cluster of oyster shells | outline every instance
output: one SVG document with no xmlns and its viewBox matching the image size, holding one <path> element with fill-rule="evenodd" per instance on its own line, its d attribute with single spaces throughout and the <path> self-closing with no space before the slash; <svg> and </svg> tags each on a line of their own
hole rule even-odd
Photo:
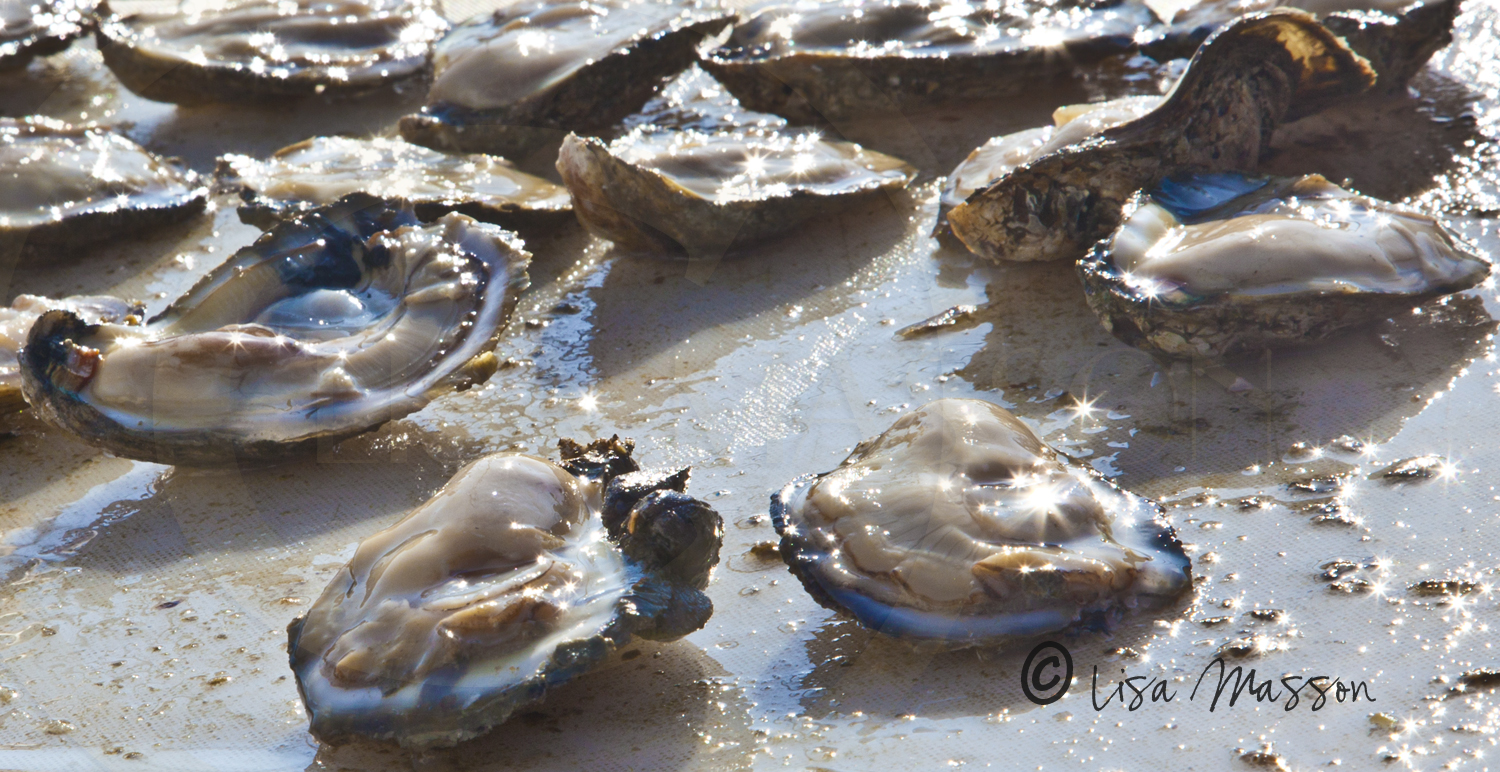
<svg viewBox="0 0 1500 772">
<path fill-rule="evenodd" d="M 1319 177 L 1269 178 L 1256 171 L 1278 126 L 1377 89 L 1400 88 L 1449 38 L 1457 0 L 988 3 L 870 0 L 769 3 L 743 19 L 719 2 L 624 0 L 527 0 L 450 25 L 429 0 L 245 0 L 127 16 L 62 0 L 0 0 L 0 70 L 24 66 L 92 28 L 105 63 L 125 87 L 149 99 L 184 104 L 340 97 L 424 83 L 426 103 L 383 137 L 312 137 L 267 156 L 219 158 L 215 190 L 239 196 L 241 218 L 265 231 L 149 321 L 138 303 L 112 298 L 19 298 L 0 312 L 0 407 L 28 405 L 45 421 L 115 455 L 185 465 L 280 461 L 375 428 L 494 376 L 502 332 L 528 283 L 525 239 L 579 223 L 620 250 L 694 259 L 744 251 L 802 222 L 908 187 L 920 172 L 908 162 L 831 136 L 850 119 L 1012 94 L 1125 54 L 1190 58 L 1169 93 L 1058 108 L 1053 125 L 993 138 L 947 177 L 937 231 L 986 259 L 1074 261 L 1091 307 L 1121 340 L 1164 356 L 1203 357 L 1305 342 L 1483 282 L 1491 268 L 1431 217 L 1348 191 Z M 643 474 L 626 440 L 560 441 L 560 462 L 511 453 L 477 459 L 403 519 L 363 540 L 317 602 L 288 628 L 290 662 L 316 737 L 332 743 L 363 735 L 421 749 L 480 735 L 608 657 L 635 636 L 672 641 L 704 626 L 713 608 L 705 591 L 723 539 L 720 515 L 686 494 L 687 474 Z M 1009 412 L 982 400 L 941 400 L 912 410 L 830 472 L 797 478 L 771 498 L 783 559 L 816 600 L 890 636 L 943 647 L 992 645 L 1174 603 L 1191 588 L 1191 563 L 1159 506 L 1067 461 Z M 0 235 L 51 256 L 194 217 L 210 199 L 207 180 L 106 128 L 0 118 Z M 555 146 L 559 184 L 518 170 L 512 162 Z M 655 96 L 667 109 L 642 114 Z"/>
</svg>

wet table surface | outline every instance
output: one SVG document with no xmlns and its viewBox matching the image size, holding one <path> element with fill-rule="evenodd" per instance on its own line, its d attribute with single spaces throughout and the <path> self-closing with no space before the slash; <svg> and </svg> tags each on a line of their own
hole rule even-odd
<svg viewBox="0 0 1500 772">
<path fill-rule="evenodd" d="M 1240 359 L 1165 365 L 1111 338 L 1087 308 L 1071 265 L 990 265 L 930 238 L 942 174 L 987 137 L 1045 123 L 1056 105 L 1161 90 L 1174 71 L 1134 61 L 1034 97 L 877 120 L 829 129 L 922 167 L 916 185 L 709 265 L 621 256 L 575 227 L 530 242 L 533 282 L 497 351 L 522 363 L 476 388 L 293 465 L 202 470 L 166 467 L 105 456 L 23 414 L 5 418 L 0 448 L 0 769 L 57 770 L 731 769 L 764 768 L 1231 769 L 1269 748 L 1293 768 L 1486 769 L 1500 734 L 1500 702 L 1464 672 L 1500 665 L 1492 631 L 1500 533 L 1500 371 L 1492 343 L 1500 301 L 1492 284 L 1311 348 Z M 690 492 L 711 502 L 727 520 L 723 559 L 708 590 L 716 612 L 705 628 L 674 644 L 638 644 L 481 740 L 418 756 L 376 743 L 325 748 L 312 739 L 286 662 L 285 631 L 365 536 L 403 516 L 468 460 L 504 449 L 553 456 L 557 438 L 632 437 L 647 468 L 693 467 Z M 1012 409 L 1049 443 L 1135 491 L 1161 499 L 1194 559 L 1197 590 L 1174 607 L 1131 617 L 1115 630 L 1051 636 L 1071 650 L 1077 682 L 1061 701 L 1038 708 L 1021 693 L 1020 668 L 1033 643 L 948 653 L 914 651 L 817 606 L 778 560 L 757 557 L 750 548 L 776 538 L 766 516 L 768 495 L 799 474 L 826 470 L 909 408 L 939 397 L 979 397 Z M 1416 202 L 1490 253 L 1497 253 L 1500 7 L 1469 0 L 1453 44 L 1401 96 L 1370 98 L 1282 129 L 1267 169 L 1283 173 L 1320 172 L 1375 196 Z M 421 102 L 423 87 L 351 101 L 188 109 L 141 101 L 114 82 L 90 43 L 0 80 L 0 115 L 42 114 L 119 126 L 132 138 L 206 173 L 225 151 L 260 155 L 315 134 L 384 132 Z M 0 295 L 110 293 L 144 300 L 154 312 L 255 235 L 222 195 L 202 219 L 53 262 L 0 253 Z M 1217 671 L 1189 698 L 1205 669 L 1226 646 L 1262 679 L 1322 675 L 1368 686 L 1357 703 L 1328 696 L 1210 702 Z M 1427 453 L 1447 459 L 1437 478 L 1396 486 L 1369 477 L 1395 461 Z M 966 326 L 904 341 L 894 332 L 960 303 L 985 306 Z M 1122 679 L 1144 688 L 1165 681 L 1173 701 L 1132 703 Z M 518 162 L 549 176 L 555 146 Z M 1412 588 L 1425 580 L 1462 580 L 1446 595 Z"/>
</svg>

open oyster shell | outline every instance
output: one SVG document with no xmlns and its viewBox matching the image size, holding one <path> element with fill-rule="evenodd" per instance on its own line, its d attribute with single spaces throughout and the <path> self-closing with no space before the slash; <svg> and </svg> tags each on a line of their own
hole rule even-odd
<svg viewBox="0 0 1500 772">
<path fill-rule="evenodd" d="M 455 213 L 421 224 L 409 204 L 355 194 L 280 224 L 237 253 L 144 326 L 96 325 L 66 310 L 48 311 L 33 326 L 20 358 L 25 397 L 41 417 L 93 445 L 125 457 L 187 465 L 281 458 L 357 434 L 420 409 L 439 394 L 483 381 L 497 368 L 492 349 L 527 280 L 529 255 L 511 233 Z"/>
<path fill-rule="evenodd" d="M 572 196 L 577 216 L 592 230 L 626 250 L 693 256 L 721 256 L 730 246 L 761 239 L 850 205 L 864 196 L 904 187 L 915 177 L 915 170 L 903 161 L 847 142 L 823 139 L 818 132 L 755 127 L 714 130 L 662 130 L 643 126 L 607 145 L 598 139 L 568 135 L 556 165 Z"/>
<path fill-rule="evenodd" d="M 456 26 L 436 47 L 434 81 L 422 112 L 402 119 L 399 130 L 408 141 L 443 150 L 492 153 L 517 157 L 570 131 L 591 132 L 608 128 L 640 108 L 668 78 L 682 71 L 696 60 L 696 46 L 731 23 L 734 15 L 713 4 L 632 0 L 528 0 L 468 20 Z"/>
<path fill-rule="evenodd" d="M 1158 38 L 1143 45 L 1145 52 L 1161 60 L 1186 56 L 1217 27 L 1241 15 L 1281 7 L 1291 7 L 1313 13 L 1323 25 L 1346 42 L 1350 48 L 1368 60 L 1379 76 L 1377 88 L 1388 91 L 1401 88 L 1434 54 L 1452 41 L 1452 28 L 1460 0 L 1146 0 L 1167 24 Z"/>
<path fill-rule="evenodd" d="M 704 58 L 703 65 L 750 109 L 776 113 L 802 123 L 845 120 L 867 114 L 912 109 L 936 101 L 950 102 L 1018 94 L 1045 79 L 1073 72 L 1077 66 L 1134 49 L 1137 32 L 1156 22 L 1146 4 L 1137 1 L 980 4 L 921 0 L 837 0 L 823 3 L 795 2 L 765 6 L 736 28 L 727 42 Z"/>
<path fill-rule="evenodd" d="M 218 163 L 219 184 L 238 189 L 245 202 L 239 209 L 240 220 L 266 230 L 289 214 L 333 203 L 346 194 L 360 192 L 382 197 L 400 197 L 412 203 L 418 217 L 426 222 L 452 211 L 514 230 L 556 227 L 571 219 L 571 206 L 566 188 L 518 170 L 503 158 L 479 154 L 444 154 L 394 138 L 315 137 L 283 148 L 264 161 L 241 155 L 226 155 Z"/>
<path fill-rule="evenodd" d="M 98 46 L 106 64 L 128 89 L 150 100 L 183 104 L 261 100 L 313 95 L 363 92 L 425 72 L 434 41 L 448 28 L 434 0 L 233 0 L 226 4 L 187 3 L 176 11 L 107 17 L 97 29 Z"/>
<path fill-rule="evenodd" d="M 1211 175 L 1167 180 L 1155 191 L 1138 193 L 1126 206 L 1123 224 L 1077 265 L 1091 307 L 1114 335 L 1136 347 L 1176 357 L 1216 356 L 1235 351 L 1313 343 L 1345 328 L 1385 318 L 1431 299 L 1478 285 L 1491 273 L 1489 262 L 1466 252 L 1434 218 L 1344 190 L 1318 175 L 1286 178 Z"/>
<path fill-rule="evenodd" d="M 435 496 L 394 525 L 365 539 L 309 612 L 289 625 L 289 658 L 316 738 L 334 744 L 360 735 L 416 748 L 451 745 L 484 733 L 606 659 L 636 636 L 668 642 L 701 628 L 712 614 L 712 601 L 703 593 L 722 544 L 722 520 L 711 507 L 684 494 L 686 470 L 662 479 L 637 473 L 630 442 L 612 438 L 584 446 L 561 441 L 562 466 L 531 456 L 507 453 L 485 457 L 460 470 Z"/>
<path fill-rule="evenodd" d="M 879 437 L 859 445 L 835 471 L 796 479 L 772 497 L 771 515 L 781 538 L 781 555 L 812 596 L 826 607 L 851 613 L 865 626 L 891 636 L 948 647 L 982 645 L 1062 629 L 1083 621 L 1103 621 L 1119 609 L 1168 602 L 1190 588 L 1190 561 L 1157 504 L 1117 488 L 1087 470 L 1068 465 L 1007 410 L 980 400 L 943 398 L 904 415 Z"/>
<path fill-rule="evenodd" d="M 158 157 L 123 136 L 107 130 L 79 128 L 43 119 L 0 119 L 0 238 L 21 239 L 29 248 L 58 249 L 139 233 L 180 221 L 203 210 L 209 192 L 197 174 Z"/>
<path fill-rule="evenodd" d="M 83 33 L 93 14 L 94 4 L 85 0 L 0 0 L 0 71 L 25 67 L 34 57 L 51 55 L 65 50 L 75 38 Z"/>
<path fill-rule="evenodd" d="M 1131 195 L 1174 174 L 1252 170 L 1266 150 L 1277 124 L 1316 112 L 1330 103 L 1367 90 L 1376 78 L 1366 62 L 1304 11 L 1280 10 L 1241 18 L 1217 31 L 1197 52 L 1170 94 L 1152 112 L 1026 163 L 973 194 L 947 214 L 955 235 L 973 252 L 991 259 L 1021 261 L 1075 259 L 1120 223 L 1120 210 Z"/>
<path fill-rule="evenodd" d="M 138 324 L 145 316 L 143 305 L 107 296 L 74 296 L 57 300 L 31 295 L 20 295 L 7 307 L 0 307 L 0 412 L 7 412 L 25 407 L 19 364 L 19 352 L 24 345 L 30 328 L 41 315 L 52 310 L 65 309 L 91 324 Z"/>
</svg>

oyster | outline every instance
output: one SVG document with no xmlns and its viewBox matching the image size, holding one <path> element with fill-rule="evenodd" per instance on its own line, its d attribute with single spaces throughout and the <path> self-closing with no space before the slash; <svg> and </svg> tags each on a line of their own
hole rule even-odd
<svg viewBox="0 0 1500 772">
<path fill-rule="evenodd" d="M 49 311 L 34 324 L 20 358 L 25 396 L 39 416 L 92 444 L 121 456 L 177 464 L 213 464 L 235 459 L 272 460 L 361 433 L 422 408 L 438 394 L 484 381 L 497 367 L 491 350 L 527 281 L 528 255 L 511 233 L 455 213 L 423 225 L 409 204 L 354 193 L 336 203 L 289 219 L 241 250 L 165 310 L 142 326 L 94 325 L 65 310 Z"/>
<path fill-rule="evenodd" d="M 328 204 L 349 193 L 362 192 L 378 196 L 403 198 L 412 203 L 419 218 L 427 221 L 452 211 L 515 230 L 556 227 L 572 219 L 567 190 L 548 181 L 519 171 L 503 158 L 478 154 L 453 156 L 395 139 L 375 138 L 316 137 L 281 149 L 263 162 L 240 154 L 220 158 L 218 175 L 221 186 L 238 187 L 245 202 L 239 209 L 241 221 L 267 229 L 288 214 Z"/>
<path fill-rule="evenodd" d="M 44 119 L 0 119 L 0 236 L 22 239 L 28 247 L 56 249 L 138 233 L 180 221 L 203 210 L 209 192 L 196 173 L 159 158 L 123 136 L 106 130 L 77 128 Z"/>
<path fill-rule="evenodd" d="M 1452 28 L 1460 0 L 1146 0 L 1168 25 L 1159 38 L 1143 45 L 1147 53 L 1161 60 L 1186 56 L 1217 27 L 1241 15 L 1281 7 L 1297 8 L 1314 14 L 1325 27 L 1342 38 L 1350 48 L 1368 60 L 1379 76 L 1377 88 L 1388 91 L 1401 88 L 1436 52 L 1452 42 Z"/>
<path fill-rule="evenodd" d="M 406 140 L 438 149 L 519 156 L 570 131 L 589 132 L 608 128 L 640 108 L 666 80 L 695 62 L 696 48 L 706 37 L 719 33 L 735 16 L 715 6 L 683 2 L 647 2 L 640 0 L 532 0 L 469 19 L 455 27 L 438 45 L 434 61 L 435 78 L 422 112 L 402 119 L 400 129 Z"/>
<path fill-rule="evenodd" d="M 1106 1 L 1066 0 L 1054 3 L 979 3 L 917 0 L 838 0 L 824 3 L 795 2 L 766 6 L 736 28 L 725 44 L 705 57 L 702 65 L 750 109 L 776 113 L 802 123 L 845 120 L 868 114 L 917 109 L 924 103 L 1015 95 L 1035 86 L 1038 80 L 1073 73 L 1077 66 L 1133 50 L 1137 33 L 1156 22 L 1152 12 L 1139 0 Z"/>
<path fill-rule="evenodd" d="M 1160 507 L 1065 462 L 1007 410 L 980 400 L 942 398 L 901 416 L 882 436 L 859 445 L 835 471 L 798 478 L 772 497 L 771 514 L 781 538 L 781 555 L 812 596 L 826 607 L 851 613 L 865 626 L 892 636 L 955 647 L 1000 643 L 1009 638 L 1063 629 L 1081 621 L 1105 621 L 1116 610 L 1170 601 L 1190 588 L 1190 563 L 1172 528 L 1162 521 Z"/>
<path fill-rule="evenodd" d="M 765 238 L 809 219 L 834 212 L 865 196 L 905 187 L 915 176 L 915 170 L 900 160 L 847 142 L 826 140 L 818 132 L 749 126 L 736 129 L 710 131 L 639 128 L 607 145 L 598 139 L 568 135 L 562 146 L 556 166 L 572 196 L 577 216 L 592 230 L 626 250 L 693 256 L 720 256 L 731 246 Z"/>
<path fill-rule="evenodd" d="M 1110 332 L 1131 345 L 1177 357 L 1211 357 L 1242 350 L 1316 342 L 1340 330 L 1387 317 L 1433 298 L 1476 286 L 1490 274 L 1490 263 L 1466 252 L 1435 219 L 1347 191 L 1317 175 L 1294 178 L 1264 178 L 1228 174 L 1169 179 L 1154 191 L 1137 194 L 1126 206 L 1123 224 L 1077 265 L 1090 305 Z"/>
<path fill-rule="evenodd" d="M 92 324 L 114 323 L 133 324 L 144 318 L 144 306 L 107 296 L 75 296 L 57 300 L 31 295 L 20 295 L 7 307 L 0 307 L 0 412 L 6 412 L 24 407 L 18 356 L 33 323 L 45 312 L 57 309 L 65 309 Z"/>
<path fill-rule="evenodd" d="M 637 636 L 668 642 L 702 627 L 712 613 L 712 602 L 703 592 L 722 543 L 722 520 L 711 507 L 684 494 L 686 470 L 665 478 L 644 477 L 630 457 L 631 443 L 613 438 L 582 446 L 563 440 L 561 466 L 531 456 L 507 453 L 485 457 L 460 470 L 435 496 L 392 526 L 363 540 L 316 603 L 289 626 L 289 658 L 316 737 L 335 744 L 358 734 L 417 748 L 451 745 L 486 732 L 557 687 L 597 665 Z"/>
<path fill-rule="evenodd" d="M 1200 48 L 1170 94 L 1151 112 L 1024 164 L 968 197 L 947 214 L 955 235 L 974 253 L 991 258 L 1018 261 L 1074 259 L 1119 224 L 1121 207 L 1132 194 L 1174 174 L 1252 170 L 1267 149 L 1275 127 L 1369 88 L 1376 78 L 1366 63 L 1304 11 L 1280 10 L 1242 18 L 1220 29 Z"/>
<path fill-rule="evenodd" d="M 173 12 L 109 16 L 98 26 L 98 45 L 106 64 L 126 87 L 149 100 L 185 104 L 263 100 L 314 95 L 364 92 L 427 71 L 433 44 L 447 28 L 434 0 L 232 0 L 225 5 L 187 4 Z"/>
<path fill-rule="evenodd" d="M 79 0 L 0 0 L 0 71 L 25 67 L 34 57 L 51 55 L 65 50 L 75 38 L 83 33 L 93 13 L 93 4 Z"/>
</svg>

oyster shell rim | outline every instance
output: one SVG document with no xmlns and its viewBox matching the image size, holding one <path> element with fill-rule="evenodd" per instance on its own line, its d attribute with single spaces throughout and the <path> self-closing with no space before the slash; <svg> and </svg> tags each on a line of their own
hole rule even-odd
<svg viewBox="0 0 1500 772">
<path fill-rule="evenodd" d="M 34 59 L 59 54 L 69 48 L 74 40 L 86 34 L 96 22 L 96 10 L 80 2 L 75 9 L 81 18 L 77 21 L 62 20 L 44 29 L 40 29 L 27 36 L 13 38 L 8 40 L 0 39 L 0 73 L 26 68 Z M 68 0 L 47 0 L 50 6 L 60 5 Z"/>
</svg>

